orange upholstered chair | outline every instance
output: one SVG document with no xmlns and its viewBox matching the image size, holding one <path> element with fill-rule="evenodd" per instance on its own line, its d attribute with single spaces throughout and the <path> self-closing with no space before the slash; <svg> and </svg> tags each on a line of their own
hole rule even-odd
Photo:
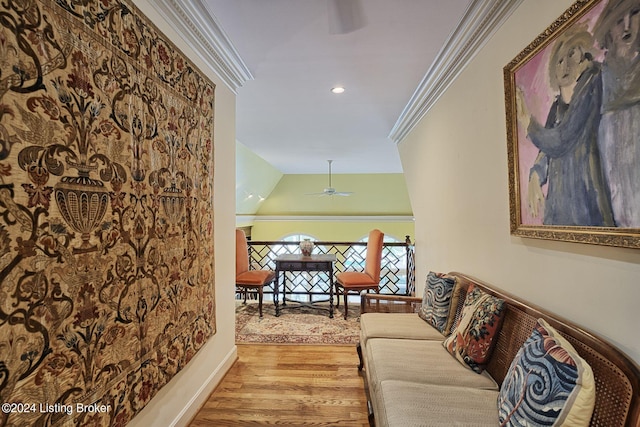
<svg viewBox="0 0 640 427">
<path fill-rule="evenodd" d="M 336 280 L 335 287 L 337 298 L 337 306 L 339 306 L 341 292 L 344 296 L 344 316 L 347 320 L 348 309 L 347 300 L 350 292 L 360 292 L 364 290 L 374 290 L 378 293 L 381 271 L 381 260 L 384 234 L 380 230 L 374 229 L 369 234 L 367 246 L 364 272 L 348 271 L 336 274 Z"/>
<path fill-rule="evenodd" d="M 263 305 L 263 287 L 273 281 L 275 277 L 275 272 L 270 270 L 249 270 L 249 259 L 248 246 L 245 234 L 242 230 L 236 229 L 236 288 L 241 288 L 244 292 L 244 301 L 246 304 L 246 295 L 248 290 L 251 289 L 258 291 L 259 303 L 259 316 L 263 317 L 262 303 Z"/>
</svg>

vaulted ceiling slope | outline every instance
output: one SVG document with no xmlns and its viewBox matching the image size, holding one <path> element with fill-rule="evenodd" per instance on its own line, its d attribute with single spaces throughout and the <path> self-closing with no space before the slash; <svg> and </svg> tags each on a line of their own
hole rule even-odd
<svg viewBox="0 0 640 427">
<path fill-rule="evenodd" d="M 187 2 L 175 0 L 156 0 L 157 8 L 191 46 L 237 94 L 237 140 L 285 174 L 323 173 L 327 159 L 333 159 L 335 173 L 394 173 L 403 172 L 394 142 L 399 143 L 426 112 L 486 41 L 522 0 L 317 0 L 194 0 Z M 330 6 L 337 1 L 347 1 L 360 6 L 361 24 L 353 28 L 337 30 Z M 338 96 L 329 92 L 333 86 L 344 86 L 346 91 Z"/>
</svg>

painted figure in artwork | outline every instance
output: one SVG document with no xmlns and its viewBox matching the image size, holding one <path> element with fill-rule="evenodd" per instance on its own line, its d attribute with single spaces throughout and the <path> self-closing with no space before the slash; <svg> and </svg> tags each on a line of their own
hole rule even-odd
<svg viewBox="0 0 640 427">
<path fill-rule="evenodd" d="M 578 26 L 566 32 L 554 43 L 548 65 L 550 86 L 558 92 L 547 116 L 546 123 L 542 124 L 530 115 L 522 91 L 518 90 L 518 103 L 519 121 L 527 129 L 528 137 L 540 151 L 530 171 L 529 184 L 529 208 L 536 217 L 540 209 L 544 209 L 543 224 L 548 225 L 581 226 L 613 226 L 609 196 L 603 177 L 597 141 L 599 124 L 602 89 L 600 64 L 592 59 L 593 37 L 584 26 Z M 547 193 L 545 198 L 541 187 L 548 183 Z"/>
<path fill-rule="evenodd" d="M 603 87 L 602 114 L 598 137 L 605 177 L 610 190 L 615 224 L 620 227 L 635 228 L 640 227 L 640 59 L 640 0 L 611 0 L 604 9 L 595 28 L 595 36 L 599 46 L 606 50 L 602 70 Z"/>
</svg>

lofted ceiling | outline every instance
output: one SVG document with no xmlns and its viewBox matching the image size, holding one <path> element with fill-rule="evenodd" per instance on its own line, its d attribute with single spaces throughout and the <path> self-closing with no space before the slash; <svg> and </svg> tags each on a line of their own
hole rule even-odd
<svg viewBox="0 0 640 427">
<path fill-rule="evenodd" d="M 470 0 L 337 0 L 359 6 L 357 19 L 350 28 L 339 28 L 339 17 L 332 8 L 335 0 L 203 0 L 205 7 L 219 22 L 254 77 L 237 91 L 237 140 L 285 174 L 327 172 L 327 159 L 334 159 L 333 170 L 337 173 L 397 173 L 402 171 L 396 145 L 387 137 L 417 86 L 468 6 Z M 344 86 L 345 92 L 338 95 L 329 92 L 334 86 Z"/>
<path fill-rule="evenodd" d="M 327 160 L 333 159 L 333 173 L 401 173 L 402 169 L 396 145 L 423 115 L 521 0 L 189 0 L 154 0 L 153 4 L 176 30 L 237 94 L 236 139 L 284 174 L 318 174 L 327 172 Z M 337 4 L 359 6 L 347 25 L 341 26 L 331 6 Z M 329 92 L 334 86 L 344 86 L 345 92 L 338 95 Z"/>
</svg>

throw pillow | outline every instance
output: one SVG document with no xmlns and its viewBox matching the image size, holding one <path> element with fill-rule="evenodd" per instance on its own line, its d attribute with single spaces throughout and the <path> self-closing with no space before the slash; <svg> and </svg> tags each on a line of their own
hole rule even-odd
<svg viewBox="0 0 640 427">
<path fill-rule="evenodd" d="M 549 425 L 560 426 L 589 426 L 595 403 L 595 382 L 591 368 L 577 353 L 570 343 L 542 319 L 539 320 L 531 335 L 520 349 L 511 364 L 500 390 L 498 404 L 500 425 L 507 426 Z"/>
<path fill-rule="evenodd" d="M 443 345 L 456 359 L 477 373 L 483 372 L 490 358 L 502 321 L 505 305 L 503 300 L 488 294 L 478 287 L 471 285 L 468 290 L 460 319 L 450 336 L 444 340 Z"/>
<path fill-rule="evenodd" d="M 422 305 L 417 315 L 445 335 L 449 335 L 454 316 L 450 316 L 450 307 L 456 308 L 459 294 L 456 285 L 456 278 L 442 273 L 428 272 L 427 281 L 424 291 Z"/>
</svg>

